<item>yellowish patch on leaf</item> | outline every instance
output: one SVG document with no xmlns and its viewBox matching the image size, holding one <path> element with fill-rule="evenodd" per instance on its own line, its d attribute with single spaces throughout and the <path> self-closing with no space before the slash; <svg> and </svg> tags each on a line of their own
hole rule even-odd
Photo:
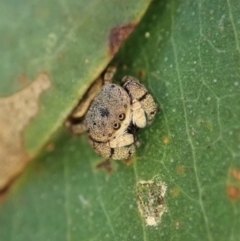
<svg viewBox="0 0 240 241">
<path fill-rule="evenodd" d="M 170 140 L 169 136 L 165 136 L 163 139 L 163 143 L 166 144 L 168 144 Z"/>
<path fill-rule="evenodd" d="M 173 197 L 178 197 L 180 193 L 180 190 L 176 187 L 172 189 L 171 188 L 170 193 L 171 193 Z"/>
<path fill-rule="evenodd" d="M 231 170 L 232 178 L 233 176 L 236 180 L 240 181 L 240 169 L 234 168 L 232 168 Z"/>
<path fill-rule="evenodd" d="M 37 77 L 32 83 L 22 90 L 17 93 L 12 95 L 8 97 L 0 98 L 0 147 L 0 190 L 6 187 L 10 181 L 16 177 L 23 169 L 26 165 L 30 158 L 25 149 L 24 149 L 22 133 L 24 129 L 29 124 L 31 120 L 38 112 L 39 108 L 38 104 L 40 95 L 47 89 L 50 87 L 50 82 L 49 77 L 44 73 L 40 73 Z"/>
<path fill-rule="evenodd" d="M 185 172 L 185 167 L 180 165 L 178 166 L 177 166 L 176 170 L 178 174 L 184 174 Z"/>
</svg>

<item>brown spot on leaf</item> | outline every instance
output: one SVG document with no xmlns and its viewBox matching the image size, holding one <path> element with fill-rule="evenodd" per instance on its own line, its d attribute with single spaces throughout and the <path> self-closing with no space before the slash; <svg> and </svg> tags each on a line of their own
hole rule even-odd
<svg viewBox="0 0 240 241">
<path fill-rule="evenodd" d="M 230 186 L 227 186 L 227 193 L 228 197 L 232 200 L 235 200 L 240 198 L 240 188 L 237 187 L 232 185 L 228 185 Z"/>
<path fill-rule="evenodd" d="M 112 168 L 113 170 L 111 163 L 109 159 L 102 161 L 96 165 L 96 168 L 99 169 L 103 169 L 108 173 L 112 172 Z"/>
<path fill-rule="evenodd" d="M 115 27 L 114 28 L 110 30 L 109 39 L 109 47 L 110 55 L 113 56 L 118 50 L 121 44 L 130 34 L 133 31 L 137 24 L 135 23 L 130 23 L 128 24 Z"/>
<path fill-rule="evenodd" d="M 137 77 L 143 79 L 145 76 L 145 71 L 143 70 L 139 70 L 137 73 Z"/>
<path fill-rule="evenodd" d="M 39 109 L 38 104 L 40 95 L 47 89 L 50 87 L 50 82 L 49 77 L 44 73 L 40 73 L 37 77 L 33 82 L 22 90 L 8 97 L 0 98 L 0 130 L 1 128 L 0 138 L 0 190 L 3 190 L 8 184 L 12 180 L 21 172 L 28 162 L 30 158 L 24 147 L 23 142 L 22 132 L 32 119 L 37 113 Z"/>
<path fill-rule="evenodd" d="M 238 181 L 240 181 L 240 169 L 235 169 L 237 168 L 233 169 L 232 167 L 231 172 L 231 174 L 233 178 L 234 178 Z"/>
<path fill-rule="evenodd" d="M 177 173 L 180 174 L 184 174 L 185 170 L 184 166 L 177 166 L 176 170 L 177 168 Z"/>
<path fill-rule="evenodd" d="M 177 197 L 179 195 L 180 191 L 178 188 L 174 188 L 170 190 L 170 192 L 173 197 Z"/>
</svg>

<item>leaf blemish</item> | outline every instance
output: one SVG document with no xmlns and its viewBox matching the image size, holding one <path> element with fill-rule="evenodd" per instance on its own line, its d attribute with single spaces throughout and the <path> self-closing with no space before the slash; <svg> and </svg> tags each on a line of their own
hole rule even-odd
<svg viewBox="0 0 240 241">
<path fill-rule="evenodd" d="M 177 197 L 180 193 L 180 190 L 178 188 L 174 188 L 169 192 L 171 193 L 173 197 Z"/>
<path fill-rule="evenodd" d="M 232 185 L 228 185 L 230 186 L 227 186 L 227 194 L 229 198 L 233 201 L 239 199 L 240 199 L 240 188 L 237 187 Z"/>
<path fill-rule="evenodd" d="M 32 83 L 19 92 L 8 97 L 0 98 L 0 126 L 1 130 L 0 143 L 0 190 L 4 189 L 8 183 L 12 180 L 21 172 L 28 162 L 30 158 L 24 147 L 22 133 L 31 120 L 37 113 L 39 109 L 38 103 L 40 95 L 47 89 L 50 87 L 50 81 L 48 75 L 44 73 L 40 73 Z"/>
<path fill-rule="evenodd" d="M 145 78 L 145 74 L 146 75 L 144 70 L 139 70 L 137 73 L 137 77 L 139 77 L 141 79 Z"/>
<path fill-rule="evenodd" d="M 235 169 L 237 168 L 233 169 L 232 167 L 231 172 L 231 174 L 233 178 L 234 178 L 238 181 L 240 181 L 240 169 Z"/>
<path fill-rule="evenodd" d="M 235 168 L 231 167 L 228 171 L 228 183 L 226 187 L 226 191 L 227 195 L 231 201 L 237 201 L 235 200 L 240 199 L 240 169 Z"/>
<path fill-rule="evenodd" d="M 137 24 L 135 23 L 130 23 L 128 24 L 115 27 L 110 30 L 109 39 L 109 47 L 110 55 L 113 56 L 118 50 L 121 44 L 130 34 L 133 31 Z"/>
<path fill-rule="evenodd" d="M 177 166 L 176 170 L 177 168 L 177 173 L 180 174 L 184 174 L 185 170 L 184 166 Z"/>
<path fill-rule="evenodd" d="M 163 139 L 163 143 L 166 144 L 168 144 L 170 140 L 171 139 L 167 136 L 166 135 Z"/>
<path fill-rule="evenodd" d="M 111 173 L 113 169 L 111 163 L 109 159 L 105 160 L 104 160 L 98 163 L 96 166 L 97 169 L 104 169 L 107 173 Z"/>
<path fill-rule="evenodd" d="M 154 180 L 144 181 L 142 180 L 137 183 L 136 191 L 137 199 L 138 209 L 147 226 L 156 226 L 160 223 L 162 215 L 167 211 L 167 208 L 164 199 L 167 188 L 166 184 L 156 179 L 152 179 Z"/>
</svg>

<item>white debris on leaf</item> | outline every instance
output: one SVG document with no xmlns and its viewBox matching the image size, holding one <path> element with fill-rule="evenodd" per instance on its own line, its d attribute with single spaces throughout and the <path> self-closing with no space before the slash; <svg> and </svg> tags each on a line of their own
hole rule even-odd
<svg viewBox="0 0 240 241">
<path fill-rule="evenodd" d="M 156 226 L 160 223 L 163 213 L 167 211 L 167 209 L 164 198 L 167 189 L 167 185 L 156 178 L 152 179 L 154 180 L 144 181 L 142 180 L 137 183 L 137 198 L 138 208 L 142 217 L 144 220 L 147 226 Z"/>
</svg>

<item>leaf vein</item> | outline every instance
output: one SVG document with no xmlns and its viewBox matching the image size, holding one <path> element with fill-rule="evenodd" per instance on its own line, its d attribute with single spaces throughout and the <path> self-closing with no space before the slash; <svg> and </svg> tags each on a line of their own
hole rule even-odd
<svg viewBox="0 0 240 241">
<path fill-rule="evenodd" d="M 96 173 L 93 172 L 95 186 L 97 191 L 99 202 L 103 212 L 107 220 L 108 225 L 113 235 L 115 240 L 116 240 L 116 234 L 111 222 L 110 216 L 108 214 L 107 210 L 103 201 L 101 193 L 99 187 L 97 186 Z"/>
<path fill-rule="evenodd" d="M 240 48 L 238 40 L 238 35 L 234 21 L 232 13 L 231 5 L 230 4 L 230 0 L 227 0 L 227 2 L 229 13 L 230 22 L 231 22 L 234 34 L 236 44 L 236 48 L 240 55 Z"/>
<path fill-rule="evenodd" d="M 208 239 L 211 241 L 213 240 L 209 229 L 208 217 L 207 217 L 202 197 L 202 190 L 200 181 L 197 169 L 197 161 L 196 152 L 191 137 L 189 128 L 188 121 L 186 106 L 184 100 L 184 92 L 182 82 L 182 80 L 179 67 L 178 62 L 177 50 L 174 38 L 171 36 L 170 40 L 172 45 L 175 62 L 176 69 L 178 82 L 179 84 L 180 94 L 183 107 L 184 117 L 185 121 L 185 125 L 187 136 L 187 141 L 188 141 L 191 148 L 192 157 L 193 161 L 193 165 L 197 186 L 198 190 L 199 202 L 200 207 L 203 215 L 206 228 L 208 236 Z M 171 14 L 172 24 L 172 31 L 174 28 L 174 23 L 173 10 Z M 201 30 L 201 21 L 200 23 L 200 32 Z M 199 16 L 200 14 L 200 8 L 199 10 Z M 199 8 L 201 7 L 199 4 Z"/>
</svg>

